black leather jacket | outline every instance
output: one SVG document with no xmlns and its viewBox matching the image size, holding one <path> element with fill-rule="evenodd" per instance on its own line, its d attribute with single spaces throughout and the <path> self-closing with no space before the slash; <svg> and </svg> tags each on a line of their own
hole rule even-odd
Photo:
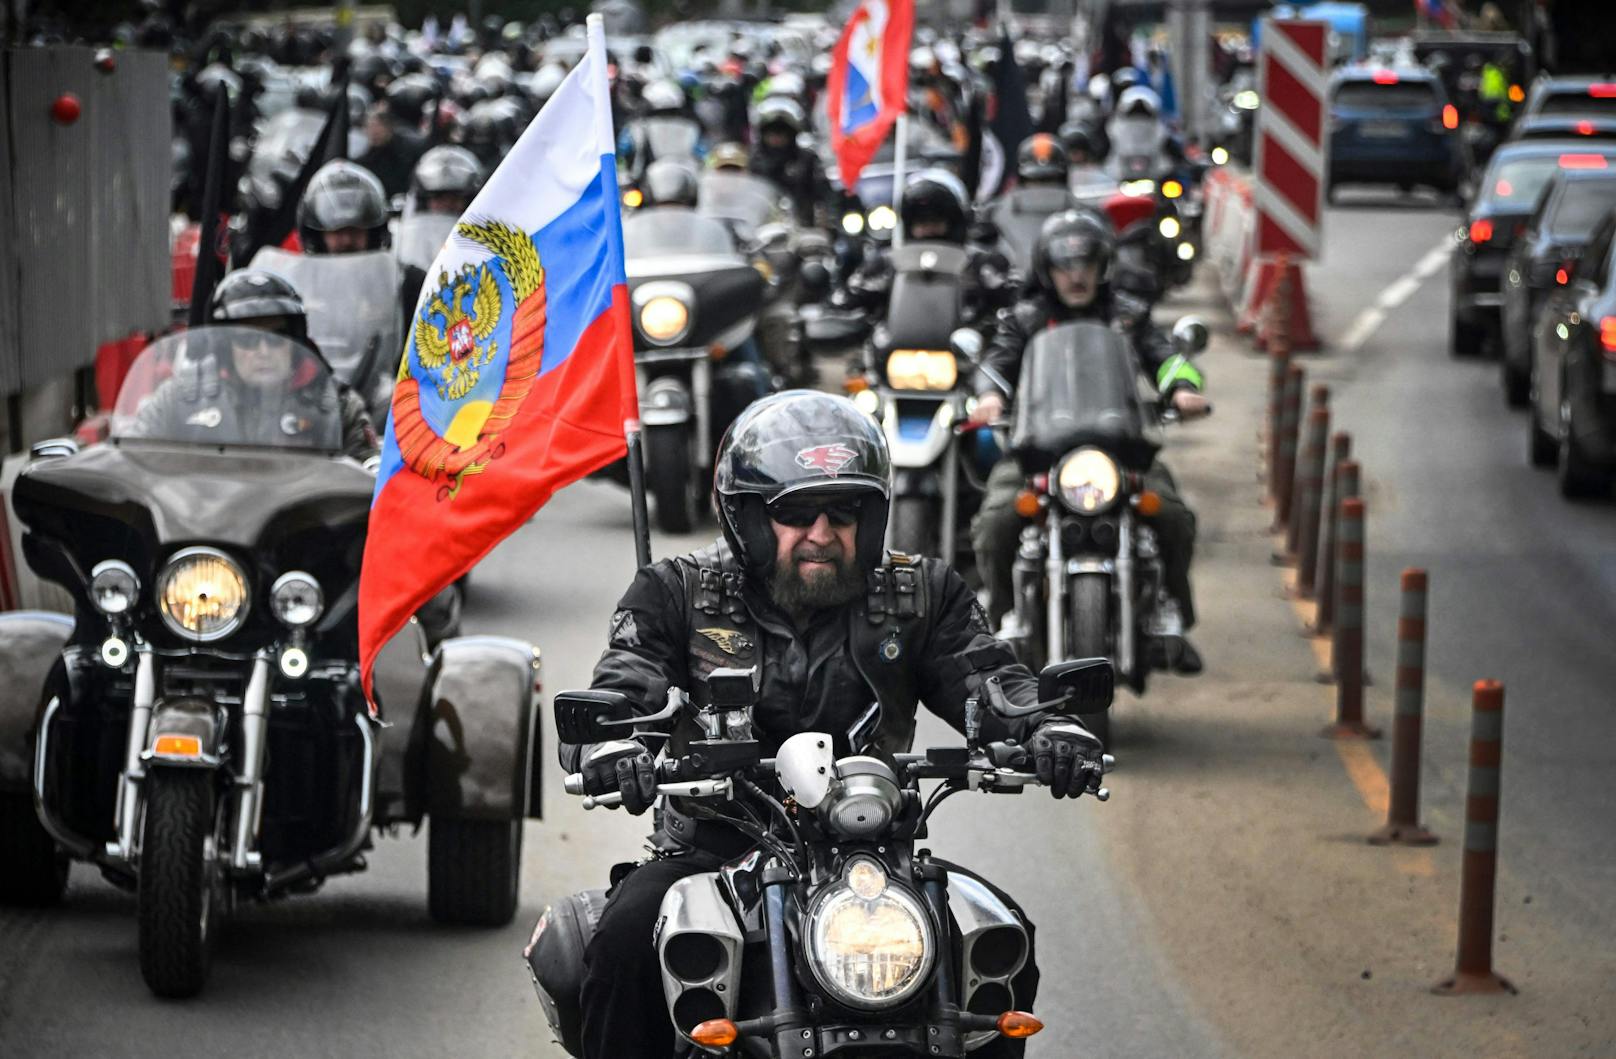
<svg viewBox="0 0 1616 1059">
<path fill-rule="evenodd" d="M 1014 387 L 1019 377 L 1022 356 L 1027 344 L 1036 333 L 1054 325 L 1082 320 L 1090 320 L 1115 326 L 1132 340 L 1141 365 L 1155 383 L 1159 380 L 1162 368 L 1175 356 L 1170 338 L 1152 323 L 1148 304 L 1124 293 L 1103 286 L 1090 305 L 1077 309 L 1066 308 L 1055 296 L 1036 288 L 998 316 L 997 327 L 983 356 L 984 371 L 978 371 L 975 387 L 978 394 L 1002 390 L 995 375 Z M 1163 392 L 1193 384 L 1176 378 Z"/>
<path fill-rule="evenodd" d="M 609 645 L 595 668 L 592 687 L 625 692 L 644 714 L 663 708 L 670 687 L 684 690 L 696 705 L 706 702 L 706 680 L 716 667 L 759 668 L 762 684 L 752 719 L 764 756 L 771 756 L 788 736 L 810 730 L 833 734 L 838 754 L 851 753 L 848 731 L 858 725 L 863 752 L 894 753 L 910 750 L 920 701 L 958 731 L 964 731 L 965 704 L 983 678 L 998 675 L 1009 700 L 1022 705 L 1037 702 L 1037 680 L 988 629 L 985 616 L 963 579 L 941 560 L 894 556 L 871 576 L 868 595 L 836 609 L 819 611 L 802 630 L 744 579 L 726 543 L 720 541 L 696 553 L 661 561 L 640 570 L 612 616 Z M 738 848 L 739 831 L 705 821 L 698 828 L 674 805 L 659 819 L 665 838 L 724 852 Z M 1042 717 L 1006 721 L 986 713 L 981 738 L 1026 740 Z M 590 747 L 562 743 L 559 758 L 566 771 L 577 772 Z M 673 731 L 672 753 L 700 734 L 689 720 Z"/>
</svg>

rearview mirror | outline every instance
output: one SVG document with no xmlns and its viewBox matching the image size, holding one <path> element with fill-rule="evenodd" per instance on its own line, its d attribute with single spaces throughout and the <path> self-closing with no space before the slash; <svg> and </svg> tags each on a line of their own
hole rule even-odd
<svg viewBox="0 0 1616 1059">
<path fill-rule="evenodd" d="M 1176 353 L 1190 357 L 1196 356 L 1205 349 L 1209 341 L 1209 330 L 1205 323 L 1193 316 L 1187 316 L 1180 319 L 1173 328 L 1171 335 L 1173 347 Z"/>
<path fill-rule="evenodd" d="M 583 744 L 627 736 L 637 720 L 628 696 L 618 691 L 590 689 L 557 693 L 554 708 L 558 738 L 564 743 Z"/>
<path fill-rule="evenodd" d="M 951 333 L 949 339 L 950 349 L 958 356 L 973 364 L 979 359 L 983 348 L 983 340 L 980 334 L 971 328 L 958 328 Z"/>
<path fill-rule="evenodd" d="M 1054 663 L 1045 667 L 1039 675 L 1039 698 L 1042 703 L 1064 698 L 1074 712 L 1083 714 L 1103 712 L 1111 706 L 1114 694 L 1114 672 L 1111 662 L 1105 658 L 1086 658 Z"/>
</svg>

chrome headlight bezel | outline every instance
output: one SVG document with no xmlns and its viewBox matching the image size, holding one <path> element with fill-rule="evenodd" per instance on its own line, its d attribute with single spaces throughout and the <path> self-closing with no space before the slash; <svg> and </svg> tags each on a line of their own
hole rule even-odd
<svg viewBox="0 0 1616 1059">
<path fill-rule="evenodd" d="M 292 570 L 283 574 L 272 584 L 269 597 L 271 612 L 277 620 L 290 629 L 303 629 L 317 622 L 324 613 L 323 591 L 314 576 L 302 570 Z M 312 610 L 306 618 L 299 618 L 289 614 L 299 607 Z"/>
<path fill-rule="evenodd" d="M 925 905 L 915 893 L 889 879 L 873 899 L 861 898 L 846 880 L 855 867 L 872 865 L 885 877 L 885 869 L 873 857 L 852 857 L 844 868 L 842 879 L 821 891 L 813 900 L 804 921 L 802 938 L 806 962 L 816 983 L 837 1003 L 854 1010 L 867 1011 L 889 1009 L 907 1002 L 924 989 L 930 979 L 938 957 L 935 929 Z M 860 905 L 869 913 L 878 908 L 896 910 L 913 930 L 912 940 L 919 943 L 919 956 L 900 987 L 885 995 L 876 996 L 855 991 L 835 969 L 829 958 L 831 941 L 824 933 L 834 914 L 846 910 L 857 912 Z"/>
<path fill-rule="evenodd" d="M 1053 490 L 1065 508 L 1074 514 L 1092 516 L 1103 514 L 1115 506 L 1122 493 L 1122 470 L 1116 460 L 1099 448 L 1084 446 L 1063 457 L 1051 482 Z"/>
<path fill-rule="evenodd" d="M 215 548 L 199 546 L 182 549 L 171 556 L 156 579 L 155 594 L 158 611 L 166 627 L 177 636 L 189 641 L 206 643 L 218 641 L 232 635 L 241 628 L 251 610 L 250 584 L 242 567 L 230 556 Z M 208 560 L 220 563 L 234 579 L 239 598 L 234 610 L 222 625 L 207 631 L 188 628 L 173 611 L 169 602 L 169 590 L 175 578 L 197 560 Z"/>
<path fill-rule="evenodd" d="M 634 291 L 631 299 L 633 323 L 636 333 L 652 345 L 660 347 L 674 346 L 688 337 L 693 328 L 696 302 L 694 289 L 687 283 L 672 281 L 645 283 Z M 669 319 L 677 320 L 678 326 L 671 329 L 661 328 L 655 331 L 647 322 L 647 312 L 672 311 L 675 315 Z"/>
<path fill-rule="evenodd" d="M 139 597 L 140 581 L 132 567 L 122 561 L 109 559 L 99 563 L 92 569 L 87 588 L 90 601 L 99 612 L 108 617 L 118 617 L 126 614 L 133 609 Z M 121 603 L 112 606 L 102 596 L 114 593 L 113 602 L 121 596 Z"/>
</svg>

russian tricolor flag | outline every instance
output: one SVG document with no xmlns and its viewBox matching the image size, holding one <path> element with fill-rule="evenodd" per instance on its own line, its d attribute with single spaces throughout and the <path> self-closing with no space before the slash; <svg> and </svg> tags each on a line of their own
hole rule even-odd
<svg viewBox="0 0 1616 1059">
<path fill-rule="evenodd" d="M 588 51 L 488 180 L 430 270 L 406 340 L 385 434 L 360 581 L 358 609 L 360 660 L 367 697 L 376 655 L 421 606 L 463 574 L 539 509 L 556 490 L 626 454 L 626 428 L 638 415 L 604 39 L 598 16 L 590 16 Z"/>
<path fill-rule="evenodd" d="M 826 92 L 831 145 L 838 161 L 839 178 L 843 188 L 853 188 L 863 167 L 874 157 L 896 120 L 907 106 L 909 48 L 914 20 L 913 0 L 863 0 L 851 15 L 833 51 Z"/>
</svg>

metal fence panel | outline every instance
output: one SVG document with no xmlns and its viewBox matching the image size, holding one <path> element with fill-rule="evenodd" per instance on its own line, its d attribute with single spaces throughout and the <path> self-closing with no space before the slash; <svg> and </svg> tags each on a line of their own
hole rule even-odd
<svg viewBox="0 0 1616 1059">
<path fill-rule="evenodd" d="M 12 150 L 10 216 L 3 239 L 1 283 L 12 286 L 16 339 L 9 349 L 0 345 L 0 359 L 15 358 L 16 382 L 26 389 L 91 364 L 98 345 L 138 330 L 161 330 L 169 313 L 168 195 L 170 124 L 165 63 L 157 53 L 122 52 L 115 73 L 97 71 L 91 48 L 22 48 L 5 54 L 3 113 Z M 64 126 L 51 119 L 50 105 L 66 91 L 80 99 L 81 117 Z"/>
</svg>

